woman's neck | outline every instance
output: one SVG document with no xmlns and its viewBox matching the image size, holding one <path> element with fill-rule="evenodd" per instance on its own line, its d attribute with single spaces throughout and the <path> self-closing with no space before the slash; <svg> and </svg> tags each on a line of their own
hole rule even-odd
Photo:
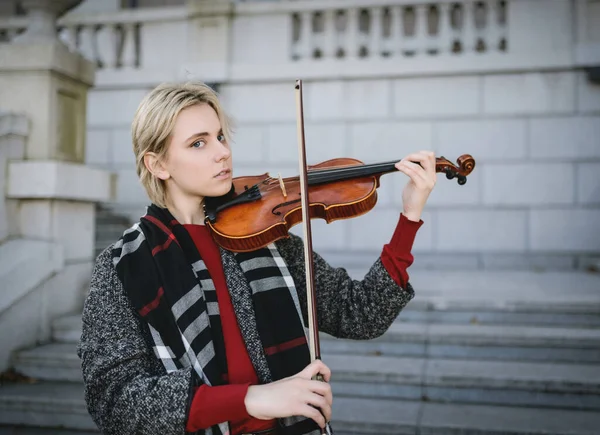
<svg viewBox="0 0 600 435">
<path fill-rule="evenodd" d="M 204 205 L 204 198 L 199 201 L 196 197 L 194 200 L 189 199 L 181 201 L 171 201 L 167 203 L 167 207 L 170 212 L 180 224 L 190 224 L 203 225 L 205 220 Z"/>
</svg>

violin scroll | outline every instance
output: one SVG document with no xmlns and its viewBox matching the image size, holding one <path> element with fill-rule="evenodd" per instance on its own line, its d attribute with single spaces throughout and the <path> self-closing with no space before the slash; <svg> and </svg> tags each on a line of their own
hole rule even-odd
<svg viewBox="0 0 600 435">
<path fill-rule="evenodd" d="M 445 173 L 447 179 L 452 180 L 450 179 L 457 178 L 458 185 L 463 185 L 467 182 L 467 177 L 473 170 L 475 166 L 475 160 L 470 154 L 462 154 L 457 160 L 457 166 L 443 156 L 436 158 L 436 172 Z"/>
</svg>

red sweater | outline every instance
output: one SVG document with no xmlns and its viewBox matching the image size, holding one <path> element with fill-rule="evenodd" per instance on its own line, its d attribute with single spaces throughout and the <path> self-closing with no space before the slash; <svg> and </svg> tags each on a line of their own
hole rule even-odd
<svg viewBox="0 0 600 435">
<path fill-rule="evenodd" d="M 225 421 L 230 421 L 232 426 L 231 431 L 232 435 L 247 432 L 253 432 L 272 428 L 275 420 L 259 420 L 251 417 L 247 412 L 244 401 L 249 386 L 259 384 L 258 379 L 247 352 L 235 317 L 222 266 L 219 249 L 204 225 L 191 225 L 184 225 L 191 236 L 210 274 L 216 289 L 223 331 L 228 369 L 228 385 L 220 386 L 200 386 L 195 392 L 186 429 L 189 432 L 194 432 Z M 397 283 L 403 288 L 408 281 L 407 269 L 413 262 L 411 251 L 417 231 L 424 221 L 415 222 L 408 220 L 402 213 L 390 242 L 383 247 L 381 257 L 383 265 Z"/>
</svg>

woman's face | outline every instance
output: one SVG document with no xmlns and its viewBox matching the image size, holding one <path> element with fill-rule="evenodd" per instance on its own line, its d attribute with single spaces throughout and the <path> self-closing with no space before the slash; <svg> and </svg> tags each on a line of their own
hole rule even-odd
<svg viewBox="0 0 600 435">
<path fill-rule="evenodd" d="M 198 104 L 187 108 L 181 111 L 176 120 L 166 158 L 162 166 L 169 175 L 166 181 L 168 197 L 175 198 L 188 197 L 201 199 L 205 197 L 221 196 L 229 192 L 232 182 L 232 166 L 231 151 L 223 133 L 219 119 L 213 108 L 207 104 Z"/>
</svg>

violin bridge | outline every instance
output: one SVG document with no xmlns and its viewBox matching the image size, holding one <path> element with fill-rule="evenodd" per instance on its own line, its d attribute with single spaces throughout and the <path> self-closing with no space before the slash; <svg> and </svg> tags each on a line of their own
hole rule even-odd
<svg viewBox="0 0 600 435">
<path fill-rule="evenodd" d="M 279 183 L 280 183 L 280 187 L 282 191 L 284 198 L 287 198 L 287 194 L 283 180 L 280 174 L 281 173 L 278 173 Z"/>
</svg>

